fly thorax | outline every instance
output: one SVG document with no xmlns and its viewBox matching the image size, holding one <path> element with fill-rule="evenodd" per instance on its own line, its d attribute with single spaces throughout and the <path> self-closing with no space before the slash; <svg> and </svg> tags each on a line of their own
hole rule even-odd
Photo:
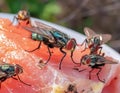
<svg viewBox="0 0 120 93">
<path fill-rule="evenodd" d="M 15 72 L 14 66 L 8 65 L 9 64 L 5 64 L 1 66 L 1 70 L 7 74 L 9 76 L 13 76 Z"/>
<path fill-rule="evenodd" d="M 102 40 L 101 36 L 98 36 L 94 37 L 94 44 L 99 45 L 101 45 L 101 40 L 102 42 L 101 38 Z"/>
<path fill-rule="evenodd" d="M 38 40 L 42 41 L 43 39 L 44 38 L 40 35 L 36 33 L 32 33 L 32 38 L 33 40 L 37 40 L 40 41 Z"/>
<path fill-rule="evenodd" d="M 94 66 L 98 60 L 98 58 L 96 56 L 92 55 L 91 58 L 91 66 Z"/>
<path fill-rule="evenodd" d="M 95 66 L 95 63 L 92 62 L 88 65 L 91 66 Z"/>
<path fill-rule="evenodd" d="M 59 32 L 55 31 L 56 32 L 52 33 L 58 43 L 62 43 L 60 44 L 65 45 L 67 43 L 68 39 L 68 37 L 67 37 L 63 34 Z"/>
<path fill-rule="evenodd" d="M 74 50 L 76 46 L 76 42 L 75 39 L 72 39 L 68 40 L 68 41 L 65 47 L 68 51 L 69 50 L 73 51 Z"/>
</svg>

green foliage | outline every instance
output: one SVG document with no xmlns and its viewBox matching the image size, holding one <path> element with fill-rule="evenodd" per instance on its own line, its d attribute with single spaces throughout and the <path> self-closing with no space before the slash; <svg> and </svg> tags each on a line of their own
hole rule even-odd
<svg viewBox="0 0 120 93">
<path fill-rule="evenodd" d="M 42 18 L 50 21 L 50 20 L 54 20 L 52 21 L 56 20 L 55 16 L 61 12 L 61 11 L 60 7 L 57 6 L 59 5 L 54 2 L 50 2 L 52 3 L 49 3 L 45 6 L 42 14 L 40 15 Z"/>
</svg>

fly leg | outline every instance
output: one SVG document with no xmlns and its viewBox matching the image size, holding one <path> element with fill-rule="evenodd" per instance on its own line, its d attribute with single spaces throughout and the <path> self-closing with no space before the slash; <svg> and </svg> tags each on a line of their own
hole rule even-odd
<svg viewBox="0 0 120 93">
<path fill-rule="evenodd" d="M 85 48 L 80 52 L 84 52 L 87 48 L 87 40 L 85 39 L 81 45 L 82 47 L 84 43 L 85 44 Z"/>
<path fill-rule="evenodd" d="M 78 64 L 80 63 L 76 63 L 73 58 L 73 54 L 74 50 L 72 51 L 71 52 L 71 59 L 74 64 Z"/>
<path fill-rule="evenodd" d="M 41 45 L 41 40 L 37 48 L 34 49 L 29 51 L 27 50 L 25 51 L 29 52 L 33 52 L 39 49 Z"/>
<path fill-rule="evenodd" d="M 91 79 L 91 73 L 94 69 L 93 67 L 92 70 L 89 71 L 89 79 Z"/>
<path fill-rule="evenodd" d="M 14 80 L 18 80 L 18 79 L 12 76 L 12 77 Z"/>
<path fill-rule="evenodd" d="M 8 78 L 7 75 L 1 78 L 0 79 L 0 90 L 1 88 L 1 83 L 7 79 Z"/>
<path fill-rule="evenodd" d="M 18 19 L 15 15 L 12 21 L 12 25 L 14 23 L 15 19 L 19 20 Z"/>
<path fill-rule="evenodd" d="M 73 69 L 78 71 L 79 72 L 85 71 L 87 69 L 84 69 L 80 70 L 79 68 L 75 67 Z"/>
<path fill-rule="evenodd" d="M 47 48 L 48 48 L 49 57 L 45 64 L 47 64 L 49 61 L 51 57 L 51 55 L 52 55 L 50 50 L 48 46 Z"/>
<path fill-rule="evenodd" d="M 78 71 L 79 72 L 85 71 L 87 69 L 82 69 L 81 71 L 78 67 L 74 67 L 73 69 Z M 81 61 L 79 64 L 79 68 L 81 65 Z"/>
<path fill-rule="evenodd" d="M 63 57 L 62 56 L 61 60 L 59 64 L 59 69 L 61 69 L 61 66 L 62 62 L 66 55 L 66 52 L 62 50 L 64 48 L 62 47 L 61 46 L 60 51 L 64 54 Z"/>
<path fill-rule="evenodd" d="M 18 19 L 15 15 L 11 23 L 10 24 L 11 26 L 14 22 L 16 18 L 18 21 Z"/>
<path fill-rule="evenodd" d="M 98 68 L 100 67 L 96 68 L 96 69 L 100 69 L 99 70 L 96 75 L 97 75 L 98 80 L 104 83 L 105 83 L 105 80 L 101 80 L 99 76 L 100 71 L 101 73 L 102 68 Z"/>
<path fill-rule="evenodd" d="M 32 86 L 31 85 L 24 82 L 20 79 L 20 77 L 17 75 L 17 78 L 14 77 L 12 77 L 13 79 L 18 80 L 22 83 L 28 86 Z M 17 78 L 18 78 L 18 79 Z"/>
<path fill-rule="evenodd" d="M 99 53 L 97 54 L 101 55 L 102 47 L 99 47 Z M 102 56 L 106 55 L 104 54 L 106 53 L 102 53 Z"/>
</svg>

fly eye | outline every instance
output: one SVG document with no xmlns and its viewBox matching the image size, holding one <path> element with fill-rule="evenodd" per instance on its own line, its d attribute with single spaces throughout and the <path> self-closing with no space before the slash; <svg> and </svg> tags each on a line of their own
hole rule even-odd
<svg viewBox="0 0 120 93">
<path fill-rule="evenodd" d="M 86 55 L 82 57 L 81 62 L 84 64 L 86 64 L 87 56 L 88 55 Z"/>
<path fill-rule="evenodd" d="M 89 64 L 90 64 L 91 60 L 89 56 L 87 55 L 85 55 L 81 60 L 82 64 L 86 65 Z"/>
<path fill-rule="evenodd" d="M 66 44 L 66 49 L 69 50 L 73 51 L 75 49 L 76 45 L 76 41 L 74 39 L 70 39 L 70 40 L 64 42 L 68 42 Z"/>
<path fill-rule="evenodd" d="M 23 72 L 23 70 L 21 66 L 17 64 L 15 66 L 15 73 L 18 74 Z"/>
<path fill-rule="evenodd" d="M 88 58 L 87 54 L 85 57 L 84 55 L 84 60 L 87 60 Z"/>
<path fill-rule="evenodd" d="M 84 60 L 83 64 L 85 65 L 89 65 L 91 61 L 89 60 L 91 59 L 88 59 Z"/>
<path fill-rule="evenodd" d="M 89 58 L 87 61 L 86 59 L 86 64 L 90 64 L 91 60 Z"/>
<path fill-rule="evenodd" d="M 19 67 L 18 69 L 16 66 L 15 72 L 16 74 L 20 73 Z"/>
</svg>

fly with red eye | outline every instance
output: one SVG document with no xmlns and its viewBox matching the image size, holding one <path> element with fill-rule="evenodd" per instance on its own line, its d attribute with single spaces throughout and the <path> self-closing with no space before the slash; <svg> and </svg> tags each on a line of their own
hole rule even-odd
<svg viewBox="0 0 120 93">
<path fill-rule="evenodd" d="M 20 79 L 19 74 L 23 73 L 23 70 L 22 67 L 19 65 L 18 64 L 9 64 L 9 63 L 0 62 L 0 88 L 1 88 L 1 83 L 4 82 L 5 80 L 9 78 L 12 78 L 16 80 L 18 80 L 24 84 L 28 86 L 32 86 L 24 82 Z M 17 76 L 17 78 L 14 77 Z M 17 79 L 18 78 L 18 79 Z"/>
<path fill-rule="evenodd" d="M 85 44 L 85 47 L 83 51 L 81 52 L 85 51 L 86 48 L 89 48 L 90 50 L 90 54 L 97 54 L 101 54 L 102 46 L 101 45 L 108 42 L 111 38 L 112 36 L 109 34 L 97 34 L 91 29 L 87 27 L 85 27 L 84 30 L 84 32 L 87 37 L 83 42 L 81 45 L 81 46 Z M 99 53 L 98 52 L 99 49 Z M 104 55 L 103 53 L 102 55 Z"/>
<path fill-rule="evenodd" d="M 49 53 L 49 57 L 45 64 L 47 64 L 48 63 L 50 59 L 52 54 L 51 55 L 50 48 L 55 48 L 53 47 L 59 48 L 59 49 L 63 54 L 63 56 L 60 61 L 59 65 L 59 69 L 61 69 L 61 66 L 62 62 L 66 55 L 67 54 L 64 50 L 64 49 L 66 50 L 70 50 L 71 52 L 71 57 L 70 55 L 72 62 L 75 64 L 79 64 L 75 62 L 73 58 L 73 53 L 77 45 L 76 40 L 73 38 L 71 38 L 66 34 L 52 27 L 40 22 L 36 21 L 35 20 L 35 25 L 37 26 L 28 27 L 24 27 L 25 29 L 31 32 L 32 32 L 32 39 L 35 40 L 39 41 L 40 42 L 37 48 L 36 48 L 32 50 L 27 52 L 32 52 L 40 48 L 41 44 L 42 41 L 47 47 Z"/>
<path fill-rule="evenodd" d="M 92 54 L 88 55 L 84 55 L 81 59 L 81 60 L 80 64 L 83 65 L 88 65 L 91 69 L 89 72 L 89 79 L 91 79 L 91 72 L 96 69 L 98 69 L 98 72 L 96 73 L 98 80 L 104 83 L 105 81 L 106 80 L 101 80 L 99 75 L 101 71 L 103 66 L 106 64 L 116 64 L 119 62 L 116 60 L 109 60 L 105 57 L 103 55 L 95 54 Z M 77 69 L 79 68 L 74 68 L 74 69 L 79 71 L 80 72 L 85 70 L 87 69 L 81 70 Z"/>
</svg>

